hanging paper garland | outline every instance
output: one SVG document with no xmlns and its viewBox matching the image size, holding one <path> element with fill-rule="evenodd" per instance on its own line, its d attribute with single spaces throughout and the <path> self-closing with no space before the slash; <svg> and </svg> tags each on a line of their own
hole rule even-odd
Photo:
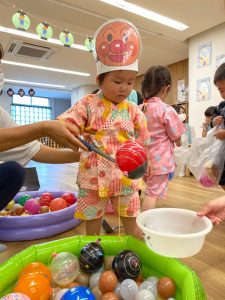
<svg viewBox="0 0 225 300">
<path fill-rule="evenodd" d="M 7 91 L 8 96 L 12 97 L 14 94 L 14 90 L 13 92 L 12 88 L 9 88 Z"/>
<path fill-rule="evenodd" d="M 26 94 L 25 93 L 23 89 L 19 89 L 18 94 L 19 94 L 21 98 L 22 97 Z"/>
<path fill-rule="evenodd" d="M 21 10 L 20 10 L 12 16 L 12 22 L 15 27 L 20 30 L 23 30 L 24 31 L 29 29 L 30 25 L 30 20 L 28 16 L 27 17 L 26 13 Z"/>
<path fill-rule="evenodd" d="M 38 25 L 37 24 L 36 31 L 37 33 L 40 38 L 46 40 L 52 37 L 53 35 L 53 31 L 51 27 L 48 23 L 44 22 L 43 22 Z"/>
<path fill-rule="evenodd" d="M 74 42 L 74 38 L 73 36 L 69 31 L 65 30 L 66 31 L 62 31 L 59 36 L 59 38 L 62 44 L 66 47 L 70 47 Z"/>
<path fill-rule="evenodd" d="M 92 36 L 90 36 L 86 38 L 85 41 L 85 46 L 89 52 L 93 52 L 94 48 L 94 40 Z"/>
<path fill-rule="evenodd" d="M 29 89 L 28 93 L 32 98 L 35 94 L 35 91 L 31 88 L 32 89 Z"/>
</svg>

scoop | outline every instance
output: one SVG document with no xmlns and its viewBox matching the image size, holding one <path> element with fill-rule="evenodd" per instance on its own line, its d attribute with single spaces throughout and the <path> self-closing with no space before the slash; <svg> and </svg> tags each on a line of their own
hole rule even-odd
<svg viewBox="0 0 225 300">
<path fill-rule="evenodd" d="M 124 165 L 121 170 L 121 168 L 120 163 L 115 159 L 105 153 L 97 148 L 97 147 L 80 138 L 78 139 L 86 146 L 89 151 L 94 152 L 111 161 L 114 163 L 116 163 L 120 169 L 124 174 L 126 176 L 130 179 L 137 179 L 142 177 L 145 173 L 148 165 L 147 160 L 142 164 L 133 170 L 129 170 L 124 168 Z"/>
</svg>

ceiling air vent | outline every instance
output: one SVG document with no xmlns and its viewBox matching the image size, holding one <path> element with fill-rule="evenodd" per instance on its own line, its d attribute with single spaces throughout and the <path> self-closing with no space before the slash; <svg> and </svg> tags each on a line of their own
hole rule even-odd
<svg viewBox="0 0 225 300">
<path fill-rule="evenodd" d="M 37 45 L 21 41 L 17 40 L 13 40 L 13 42 L 12 40 L 8 46 L 7 50 L 7 54 L 8 53 L 12 55 L 38 60 L 43 60 L 47 59 L 50 55 L 54 53 L 54 49 L 53 51 L 51 48 L 44 46 Z"/>
</svg>

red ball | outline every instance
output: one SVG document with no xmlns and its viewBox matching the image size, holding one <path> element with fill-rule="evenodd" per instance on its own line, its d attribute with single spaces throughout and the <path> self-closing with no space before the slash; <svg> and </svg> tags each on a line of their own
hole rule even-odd
<svg viewBox="0 0 225 300">
<path fill-rule="evenodd" d="M 121 171 L 126 172 L 134 171 L 136 169 L 142 165 L 147 161 L 147 155 L 145 150 L 141 144 L 136 141 L 125 141 L 118 149 L 116 155 L 116 160 L 117 164 Z"/>
<path fill-rule="evenodd" d="M 57 211 L 63 209 L 67 207 L 67 202 L 62 198 L 56 198 L 52 200 L 50 204 L 50 210 L 53 211 Z"/>
<path fill-rule="evenodd" d="M 75 195 L 73 193 L 67 192 L 65 193 L 60 197 L 62 198 L 66 201 L 68 206 L 72 205 L 72 204 L 76 203 L 77 199 Z"/>
<path fill-rule="evenodd" d="M 51 193 L 45 192 L 47 193 L 43 193 L 40 197 L 40 198 L 39 202 L 41 206 L 49 206 L 51 202 L 54 198 L 54 197 Z"/>
</svg>

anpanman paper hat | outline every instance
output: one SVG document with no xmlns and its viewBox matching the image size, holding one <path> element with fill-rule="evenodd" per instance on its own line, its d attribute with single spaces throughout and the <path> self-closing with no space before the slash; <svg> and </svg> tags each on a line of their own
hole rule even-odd
<svg viewBox="0 0 225 300">
<path fill-rule="evenodd" d="M 121 70 L 125 70 L 138 71 L 138 59 L 140 55 L 141 49 L 141 38 L 137 28 L 133 24 L 128 21 L 120 19 L 114 19 L 108 21 L 101 26 L 96 32 L 94 37 L 95 47 L 93 54 L 94 54 L 96 60 L 97 70 L 97 75 L 111 71 Z"/>
</svg>

